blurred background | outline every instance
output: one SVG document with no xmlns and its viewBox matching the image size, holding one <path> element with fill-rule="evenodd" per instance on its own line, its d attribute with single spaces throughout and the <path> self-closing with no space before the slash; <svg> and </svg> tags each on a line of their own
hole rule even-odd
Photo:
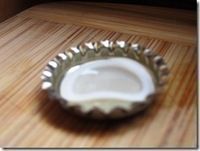
<svg viewBox="0 0 200 151">
<path fill-rule="evenodd" d="M 100 3 L 103 2 L 122 3 L 134 4 L 141 5 L 159 6 L 163 7 L 167 7 L 183 9 L 187 9 L 196 11 L 197 7 L 197 2 L 194 0 L 153 0 L 131 0 L 133 1 L 128 0 L 124 0 L 121 2 L 120 2 L 116 0 L 78 0 L 76 1 L 92 2 L 96 2 Z M 24 10 L 32 6 L 37 5 L 43 3 L 54 2 L 57 0 L 0 0 L 0 22 L 1 22 Z M 64 0 L 66 1 L 68 0 Z M 77 0 L 73 0 L 75 1 Z"/>
</svg>

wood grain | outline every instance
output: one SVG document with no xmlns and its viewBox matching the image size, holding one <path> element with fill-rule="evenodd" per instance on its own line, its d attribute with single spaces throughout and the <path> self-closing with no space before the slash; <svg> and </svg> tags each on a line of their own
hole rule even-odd
<svg viewBox="0 0 200 151">
<path fill-rule="evenodd" d="M 29 9 L 11 18 L 0 24 L 0 67 L 1 71 L 0 76 L 0 145 L 6 147 L 187 147 L 189 148 L 197 146 L 197 63 L 196 37 L 196 13 L 191 11 L 152 7 L 110 4 L 82 3 L 69 2 L 67 3 L 56 3 L 39 5 Z M 164 57 L 170 69 L 171 75 L 168 85 L 165 90 L 146 111 L 139 114 L 133 117 L 122 120 L 110 121 L 95 121 L 87 119 L 83 119 L 75 116 L 62 109 L 58 103 L 54 101 L 49 101 L 48 97 L 40 88 L 41 83 L 40 78 L 41 72 L 46 63 L 58 53 L 71 46 L 88 41 L 103 40 L 101 39 L 120 40 L 125 40 L 129 42 L 136 42 L 153 49 Z"/>
</svg>

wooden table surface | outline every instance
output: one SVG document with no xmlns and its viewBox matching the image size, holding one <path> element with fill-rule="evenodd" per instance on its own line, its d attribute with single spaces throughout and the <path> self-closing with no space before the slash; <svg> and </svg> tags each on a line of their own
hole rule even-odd
<svg viewBox="0 0 200 151">
<path fill-rule="evenodd" d="M 116 4 L 80 3 L 70 2 L 61 2 L 57 3 L 45 4 L 32 7 L 0 24 L 0 67 L 1 71 L 0 76 L 0 146 L 9 147 L 196 147 L 197 143 L 197 77 L 196 16 L 196 12 L 184 10 L 178 10 L 174 9 Z M 171 72 L 170 80 L 165 90 L 146 111 L 127 119 L 112 121 L 96 121 L 83 119 L 73 115 L 62 109 L 58 103 L 49 101 L 48 96 L 41 89 L 41 82 L 40 78 L 41 72 L 46 63 L 58 53 L 69 47 L 83 42 L 101 40 L 103 39 L 120 40 L 125 40 L 129 42 L 136 42 L 153 49 L 165 58 Z"/>
</svg>

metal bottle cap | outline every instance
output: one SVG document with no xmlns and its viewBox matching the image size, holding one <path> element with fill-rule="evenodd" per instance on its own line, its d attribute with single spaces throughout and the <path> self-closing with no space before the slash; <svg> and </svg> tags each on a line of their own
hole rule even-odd
<svg viewBox="0 0 200 151">
<path fill-rule="evenodd" d="M 168 74 L 168 69 L 162 57 L 158 55 L 154 52 L 149 49 L 142 47 L 138 44 L 133 44 L 122 41 L 118 41 L 114 42 L 108 40 L 104 40 L 106 41 L 91 42 L 79 45 L 78 46 L 69 48 L 69 50 L 58 54 L 54 59 L 50 61 L 44 69 L 41 76 L 42 80 L 42 89 L 47 91 L 49 96 L 59 101 L 63 107 L 76 113 L 82 115 L 89 117 L 100 119 L 111 118 L 119 118 L 134 114 L 142 110 L 150 104 L 155 96 L 161 89 L 165 84 L 167 80 Z M 68 99 L 64 98 L 61 94 L 61 84 L 67 72 L 72 68 L 78 65 L 82 65 L 92 61 L 103 60 L 111 58 L 127 58 L 132 60 L 138 63 L 148 70 L 149 73 L 152 78 L 153 84 L 155 88 L 155 91 L 145 95 L 143 100 L 141 101 L 134 100 L 134 98 L 131 99 L 134 101 L 126 101 L 118 99 L 119 100 L 105 99 L 106 97 L 104 94 L 104 100 L 99 99 L 95 100 L 85 101 L 75 101 Z M 93 87 L 98 83 L 91 81 Z M 84 86 L 87 88 L 87 85 Z M 140 77 L 141 79 L 144 77 Z"/>
</svg>

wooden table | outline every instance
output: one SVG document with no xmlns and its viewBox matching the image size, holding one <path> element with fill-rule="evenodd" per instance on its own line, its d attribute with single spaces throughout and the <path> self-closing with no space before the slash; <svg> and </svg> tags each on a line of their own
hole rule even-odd
<svg viewBox="0 0 200 151">
<path fill-rule="evenodd" d="M 197 76 L 196 17 L 196 12 L 184 10 L 117 4 L 60 2 L 55 3 L 39 5 L 26 10 L 0 24 L 0 67 L 1 71 L 0 76 L 0 145 L 6 147 L 115 147 L 196 147 L 197 143 Z M 40 89 L 41 83 L 40 76 L 43 68 L 49 60 L 53 58 L 58 52 L 62 52 L 67 48 L 78 44 L 82 42 L 101 40 L 103 39 L 120 40 L 125 40 L 129 42 L 136 42 L 153 49 L 163 56 L 169 66 L 171 73 L 170 79 L 165 91 L 157 99 L 146 111 L 127 119 L 114 121 L 97 121 L 82 119 L 69 113 L 61 108 L 58 103 L 49 101 L 48 96 Z"/>
</svg>

